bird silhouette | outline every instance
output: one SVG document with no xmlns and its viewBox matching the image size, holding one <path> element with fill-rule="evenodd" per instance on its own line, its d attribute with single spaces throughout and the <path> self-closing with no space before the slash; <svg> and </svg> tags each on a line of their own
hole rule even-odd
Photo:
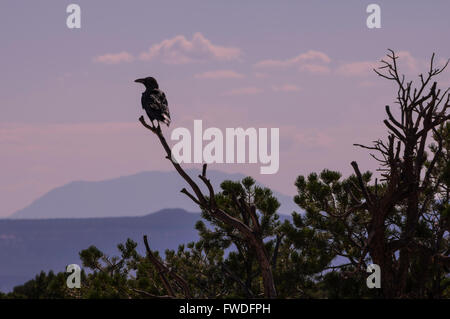
<svg viewBox="0 0 450 319">
<path fill-rule="evenodd" d="M 145 86 L 146 90 L 142 94 L 141 101 L 142 107 L 146 112 L 153 125 L 153 121 L 156 120 L 159 127 L 159 122 L 162 122 L 169 126 L 171 121 L 167 100 L 164 92 L 158 88 L 159 86 L 155 78 L 151 77 L 147 77 L 145 78 L 137 79 L 133 82 L 141 83 Z"/>
</svg>

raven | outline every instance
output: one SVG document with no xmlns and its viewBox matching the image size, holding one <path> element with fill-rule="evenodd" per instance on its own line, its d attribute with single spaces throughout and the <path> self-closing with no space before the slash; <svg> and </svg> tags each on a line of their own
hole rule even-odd
<svg viewBox="0 0 450 319">
<path fill-rule="evenodd" d="M 167 99 L 164 92 L 159 89 L 159 86 L 155 78 L 151 77 L 147 77 L 145 78 L 137 79 L 133 82 L 141 83 L 145 86 L 146 90 L 142 94 L 141 101 L 142 107 L 146 112 L 153 125 L 153 120 L 157 121 L 159 127 L 159 122 L 164 122 L 168 127 L 171 121 L 170 116 Z"/>
</svg>

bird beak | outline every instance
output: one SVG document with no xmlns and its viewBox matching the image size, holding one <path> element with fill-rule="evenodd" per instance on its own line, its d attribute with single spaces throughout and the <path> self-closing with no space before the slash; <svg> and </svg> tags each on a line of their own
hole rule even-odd
<svg viewBox="0 0 450 319">
<path fill-rule="evenodd" d="M 144 79 L 137 79 L 133 82 L 140 83 L 144 83 Z"/>
</svg>

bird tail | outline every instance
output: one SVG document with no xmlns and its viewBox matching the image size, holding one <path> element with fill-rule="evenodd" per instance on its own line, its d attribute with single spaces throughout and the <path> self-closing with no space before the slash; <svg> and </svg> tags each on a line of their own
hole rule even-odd
<svg viewBox="0 0 450 319">
<path fill-rule="evenodd" d="M 171 122 L 171 121 L 170 117 L 165 114 L 163 114 L 163 121 L 161 122 L 165 123 L 169 128 L 169 126 Z"/>
</svg>

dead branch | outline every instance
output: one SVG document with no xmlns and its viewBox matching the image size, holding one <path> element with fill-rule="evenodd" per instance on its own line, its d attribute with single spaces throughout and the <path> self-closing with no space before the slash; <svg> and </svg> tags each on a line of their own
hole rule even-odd
<svg viewBox="0 0 450 319">
<path fill-rule="evenodd" d="M 172 164 L 181 177 L 186 181 L 193 191 L 193 194 L 184 188 L 180 191 L 185 194 L 205 211 L 215 218 L 221 221 L 227 225 L 234 228 L 242 234 L 242 235 L 255 250 L 256 254 L 263 278 L 264 293 L 267 298 L 274 298 L 277 296 L 271 267 L 264 243 L 258 233 L 240 220 L 232 216 L 218 207 L 215 202 L 215 195 L 214 190 L 206 175 L 207 164 L 203 165 L 202 173 L 199 177 L 209 190 L 209 200 L 206 200 L 206 196 L 202 192 L 200 188 L 184 170 L 181 166 L 172 156 L 171 150 L 161 130 L 160 126 L 155 127 L 146 123 L 142 115 L 139 120 L 143 126 L 149 130 L 158 137 L 167 155 L 166 157 Z M 255 227 L 259 226 L 257 220 L 256 213 L 250 209 L 250 216 L 256 219 L 254 223 Z"/>
<path fill-rule="evenodd" d="M 169 281 L 166 276 L 166 274 L 173 278 L 179 286 L 183 288 L 185 298 L 191 298 L 191 295 L 189 287 L 186 281 L 180 276 L 172 269 L 170 269 L 163 263 L 157 258 L 154 255 L 151 251 L 148 242 L 147 236 L 144 234 L 143 238 L 147 254 L 149 260 L 155 267 L 158 271 L 161 280 L 167 292 L 170 297 L 175 298 L 175 294 L 173 289 Z"/>
</svg>

